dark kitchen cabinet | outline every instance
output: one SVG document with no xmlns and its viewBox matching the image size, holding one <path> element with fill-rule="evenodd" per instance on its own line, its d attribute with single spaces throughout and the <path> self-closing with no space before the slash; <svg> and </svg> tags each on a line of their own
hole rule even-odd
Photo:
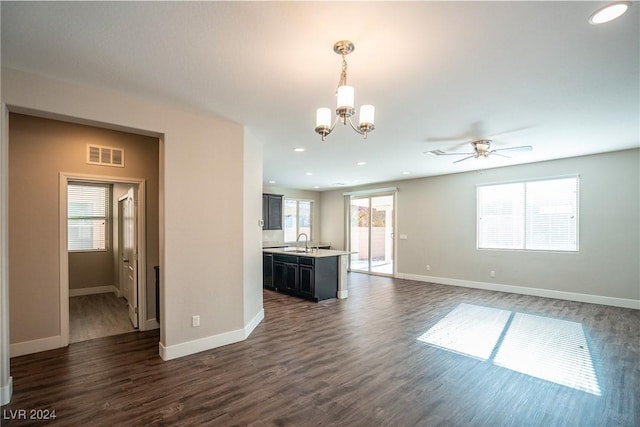
<svg viewBox="0 0 640 427">
<path fill-rule="evenodd" d="M 284 276 L 285 272 L 284 263 L 274 260 L 273 265 L 273 280 L 272 285 L 274 290 L 284 289 Z"/>
<path fill-rule="evenodd" d="M 299 266 L 295 263 L 284 263 L 284 285 L 283 287 L 286 292 L 294 293 L 294 294 L 298 292 L 298 287 L 299 281 L 298 272 Z"/>
<path fill-rule="evenodd" d="M 273 287 L 277 290 L 284 291 L 290 293 L 298 293 L 298 256 L 278 255 L 273 255 Z"/>
<path fill-rule="evenodd" d="M 299 297 L 316 301 L 332 298 L 336 298 L 337 294 L 338 263 L 339 257 L 319 257 L 284 255 L 274 254 L 272 263 L 273 273 L 272 289 Z"/>
<path fill-rule="evenodd" d="M 263 230 L 282 230 L 282 215 L 283 195 L 271 194 L 263 194 L 262 208 Z"/>
<path fill-rule="evenodd" d="M 263 253 L 263 286 L 268 289 L 274 289 L 274 280 L 273 255 L 271 254 Z"/>
<path fill-rule="evenodd" d="M 314 281 L 314 266 L 300 265 L 299 268 L 299 293 L 303 296 L 307 298 L 313 298 L 315 286 Z"/>
</svg>

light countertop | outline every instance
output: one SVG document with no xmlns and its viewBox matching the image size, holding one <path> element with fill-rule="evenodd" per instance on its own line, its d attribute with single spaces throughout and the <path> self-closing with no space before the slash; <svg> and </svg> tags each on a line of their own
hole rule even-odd
<svg viewBox="0 0 640 427">
<path fill-rule="evenodd" d="M 295 246 L 297 244 L 294 242 L 288 242 L 290 243 L 282 242 L 268 241 L 264 241 L 263 240 L 262 245 L 264 249 L 271 248 L 279 248 Z M 312 244 L 310 241 L 310 246 L 331 246 L 331 243 L 326 243 L 322 242 L 316 243 L 314 240 Z M 304 243 L 303 241 L 302 244 Z"/>
<path fill-rule="evenodd" d="M 357 252 L 351 252 L 347 251 L 326 249 L 310 250 L 306 252 L 295 247 L 288 247 L 284 248 L 264 248 L 262 252 L 266 253 L 279 254 L 297 256 L 307 257 L 314 258 L 329 257 L 333 257 L 352 254 Z"/>
</svg>

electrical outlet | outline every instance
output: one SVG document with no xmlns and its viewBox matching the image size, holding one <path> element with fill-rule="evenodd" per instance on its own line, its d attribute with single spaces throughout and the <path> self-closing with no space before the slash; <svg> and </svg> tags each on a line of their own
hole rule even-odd
<svg viewBox="0 0 640 427">
<path fill-rule="evenodd" d="M 496 271 L 492 270 L 490 272 L 490 277 L 495 277 L 495 272 Z"/>
<path fill-rule="evenodd" d="M 430 271 L 430 265 L 426 265 L 426 270 L 429 271 Z"/>
<path fill-rule="evenodd" d="M 192 327 L 199 327 L 200 325 L 200 317 L 199 315 L 195 315 L 193 316 L 192 317 Z"/>
</svg>

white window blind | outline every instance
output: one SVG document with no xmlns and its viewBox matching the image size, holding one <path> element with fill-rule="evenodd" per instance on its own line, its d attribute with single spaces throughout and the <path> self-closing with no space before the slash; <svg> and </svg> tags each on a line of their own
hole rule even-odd
<svg viewBox="0 0 640 427">
<path fill-rule="evenodd" d="M 108 246 L 109 203 L 110 193 L 108 186 L 85 184 L 69 184 L 67 197 L 68 235 L 68 251 L 93 251 L 106 250 Z"/>
<path fill-rule="evenodd" d="M 578 177 L 481 186 L 477 187 L 478 217 L 478 249 L 511 249 L 573 251 L 578 251 Z"/>
</svg>

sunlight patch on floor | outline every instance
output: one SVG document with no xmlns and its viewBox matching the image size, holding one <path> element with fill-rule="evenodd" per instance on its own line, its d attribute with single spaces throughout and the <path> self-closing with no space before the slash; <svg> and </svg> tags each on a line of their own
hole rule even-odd
<svg viewBox="0 0 640 427">
<path fill-rule="evenodd" d="M 417 339 L 437 347 L 484 360 L 489 360 L 496 343 L 500 337 L 511 313 L 510 311 L 462 303 L 458 306 L 424 334 Z"/>
<path fill-rule="evenodd" d="M 494 359 L 494 364 L 528 375 L 596 395 L 601 395 L 587 340 L 581 324 L 552 318 L 520 313 L 516 313 Z"/>
<path fill-rule="evenodd" d="M 441 349 L 491 362 L 499 366 L 544 380 L 600 396 L 601 392 L 585 333 L 580 323 L 462 303 L 453 310 L 426 332 L 420 336 L 418 340 Z"/>
</svg>

